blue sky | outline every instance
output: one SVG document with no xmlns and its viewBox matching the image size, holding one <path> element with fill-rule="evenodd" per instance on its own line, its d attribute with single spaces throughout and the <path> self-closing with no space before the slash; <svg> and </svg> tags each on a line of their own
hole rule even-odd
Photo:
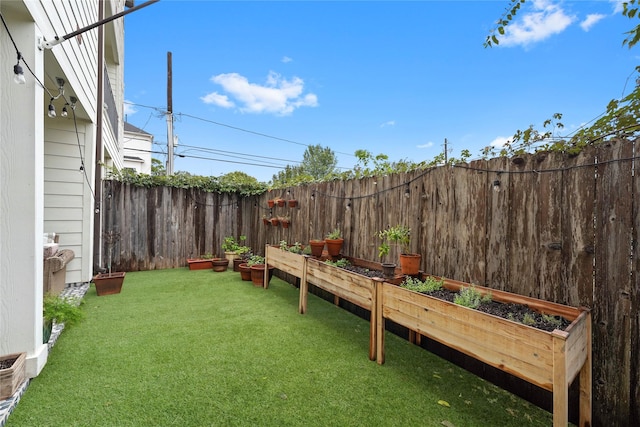
<svg viewBox="0 0 640 427">
<path fill-rule="evenodd" d="M 125 97 L 128 122 L 154 135 L 154 150 L 166 153 L 167 51 L 172 53 L 174 127 L 178 140 L 174 170 L 215 177 L 238 169 L 266 182 L 284 165 L 300 163 L 307 144 L 329 147 L 337 154 L 339 168 L 350 169 L 356 164 L 355 150 L 363 149 L 388 155 L 391 160 L 428 161 L 443 151 L 446 137 L 450 156 L 456 157 L 466 148 L 478 159 L 484 146 L 502 143 L 515 132 L 532 124 L 538 127 L 555 112 L 563 113 L 564 128 L 557 135 L 567 135 L 601 115 L 609 101 L 629 93 L 635 84 L 639 52 L 622 46 L 623 34 L 638 23 L 621 16 L 620 1 L 575 1 L 527 0 L 499 46 L 485 50 L 482 43 L 509 4 L 507 0 L 485 1 L 375 1 L 271 2 L 162 0 L 125 17 Z M 156 153 L 155 157 L 166 162 L 166 155 Z"/>
</svg>

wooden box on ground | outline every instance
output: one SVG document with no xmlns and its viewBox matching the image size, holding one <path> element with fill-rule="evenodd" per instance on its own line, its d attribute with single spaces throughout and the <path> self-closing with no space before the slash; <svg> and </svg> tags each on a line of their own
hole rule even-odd
<svg viewBox="0 0 640 427">
<path fill-rule="evenodd" d="M 4 362 L 14 360 L 13 364 L 9 367 L 4 369 L 0 369 L 0 400 L 6 399 L 12 396 L 25 379 L 25 367 L 26 353 L 19 353 L 7 355 L 0 357 L 0 362 Z"/>
<path fill-rule="evenodd" d="M 96 275 L 93 279 L 96 289 L 97 295 L 100 296 L 116 294 L 120 293 L 122 288 L 123 282 L 125 278 L 126 272 L 114 272 L 112 273 L 104 273 Z"/>
</svg>

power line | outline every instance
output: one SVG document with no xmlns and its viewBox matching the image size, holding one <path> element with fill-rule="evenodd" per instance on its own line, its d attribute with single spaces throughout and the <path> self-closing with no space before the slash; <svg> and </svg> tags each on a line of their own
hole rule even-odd
<svg viewBox="0 0 640 427">
<path fill-rule="evenodd" d="M 299 142 L 288 139 L 246 129 L 235 126 L 222 123 L 188 114 L 184 113 L 174 113 L 175 116 L 186 117 L 212 124 L 247 133 L 267 138 L 298 145 L 308 147 L 312 146 L 312 145 Z M 126 104 L 153 109 L 164 114 L 167 113 L 161 109 L 161 108 L 134 103 L 129 101 L 125 101 Z M 333 151 L 336 153 L 355 157 L 355 154 L 336 151 Z"/>
</svg>

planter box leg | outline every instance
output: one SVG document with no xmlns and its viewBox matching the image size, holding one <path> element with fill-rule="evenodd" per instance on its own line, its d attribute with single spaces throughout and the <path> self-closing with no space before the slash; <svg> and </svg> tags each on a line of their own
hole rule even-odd
<svg viewBox="0 0 640 427">
<path fill-rule="evenodd" d="M 384 282 L 377 281 L 375 291 L 375 307 L 376 339 L 376 360 L 379 365 L 384 364 L 384 341 L 385 329 L 383 313 L 382 288 Z"/>
<path fill-rule="evenodd" d="M 566 363 L 566 337 L 568 334 L 562 331 L 556 331 L 552 334 L 553 340 L 553 427 L 566 427 L 568 424 L 568 387 Z"/>
<path fill-rule="evenodd" d="M 300 283 L 299 294 L 299 314 L 305 314 L 307 309 L 308 293 L 308 286 L 306 270 L 307 270 L 306 265 L 306 259 L 305 257 L 304 267 L 302 271 L 302 275 Z"/>
</svg>

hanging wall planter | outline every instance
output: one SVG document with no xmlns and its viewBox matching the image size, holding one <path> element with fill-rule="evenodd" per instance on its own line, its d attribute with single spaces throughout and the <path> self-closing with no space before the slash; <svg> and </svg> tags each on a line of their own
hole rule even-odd
<svg viewBox="0 0 640 427">
<path fill-rule="evenodd" d="M 292 199 L 288 201 L 288 204 L 290 208 L 294 208 L 297 207 L 297 201 L 296 199 Z"/>
</svg>

